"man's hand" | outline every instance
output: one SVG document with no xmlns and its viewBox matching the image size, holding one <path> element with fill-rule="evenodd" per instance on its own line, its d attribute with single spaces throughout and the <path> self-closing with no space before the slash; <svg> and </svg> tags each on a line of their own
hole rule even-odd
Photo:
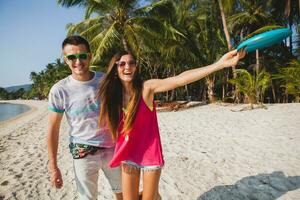
<svg viewBox="0 0 300 200">
<path fill-rule="evenodd" d="M 50 175 L 52 186 L 58 189 L 62 188 L 63 184 L 62 176 L 60 171 L 59 168 L 57 168 L 53 170 L 50 170 Z"/>
<path fill-rule="evenodd" d="M 59 189 L 63 186 L 62 176 L 60 171 L 58 167 L 57 166 L 57 152 L 58 148 L 59 132 L 60 125 L 63 115 L 64 114 L 54 112 L 50 112 L 49 116 L 49 120 L 47 136 L 46 142 L 47 140 L 47 145 L 49 161 L 49 167 L 50 175 L 52 186 Z"/>
</svg>

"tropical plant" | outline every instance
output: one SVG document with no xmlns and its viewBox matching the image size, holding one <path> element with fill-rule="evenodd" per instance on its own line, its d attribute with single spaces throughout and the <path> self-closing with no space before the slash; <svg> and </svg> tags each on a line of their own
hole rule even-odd
<svg viewBox="0 0 300 200">
<path fill-rule="evenodd" d="M 168 18 L 164 18 L 163 20 L 165 28 L 165 33 L 162 41 L 156 44 L 154 48 L 148 49 L 142 49 L 142 55 L 147 55 L 144 60 L 149 59 L 152 61 L 147 60 L 148 67 L 155 66 L 160 67 L 159 71 L 163 71 L 162 76 L 158 76 L 158 78 L 173 76 L 183 71 L 191 68 L 191 66 L 199 65 L 200 63 L 204 61 L 204 57 L 201 52 L 196 30 L 196 29 L 200 30 L 198 20 L 196 16 L 195 18 L 196 10 L 193 12 L 191 8 L 197 9 L 200 5 L 195 4 L 194 1 L 174 1 L 174 9 Z M 181 88 L 171 91 L 171 96 L 167 91 L 166 96 L 166 100 L 172 100 L 179 99 L 176 97 L 183 96 L 189 96 L 189 87 L 185 86 L 184 88 Z"/>
<path fill-rule="evenodd" d="M 192 67 L 203 66 L 214 62 L 232 46 L 244 39 L 246 35 L 256 30 L 273 24 L 299 28 L 299 0 L 287 0 L 283 1 L 273 0 L 262 1 L 258 0 L 183 0 L 150 0 L 131 0 L 127 1 L 117 0 L 57 0 L 58 4 L 65 7 L 80 6 L 84 8 L 86 12 L 81 22 L 67 25 L 69 34 L 79 34 L 87 38 L 91 44 L 92 50 L 95 56 L 93 62 L 93 70 L 104 70 L 113 53 L 122 49 L 129 49 L 140 58 L 139 63 L 141 67 L 142 76 L 146 78 L 162 78 L 175 75 Z M 229 69 L 215 73 L 196 83 L 157 96 L 158 99 L 171 100 L 184 100 L 192 95 L 192 100 L 201 100 L 206 101 L 207 96 L 211 102 L 217 98 L 223 100 L 234 97 L 235 91 L 233 86 L 228 84 L 228 79 L 236 77 Z M 256 54 L 249 53 L 239 67 L 256 66 L 254 72 L 265 71 L 272 74 L 280 72 L 275 66 L 283 66 L 297 55 L 297 42 L 293 33 L 293 44 L 286 39 L 284 43 L 262 50 Z M 51 63 L 42 71 L 33 76 L 35 85 L 30 93 L 45 99 L 50 88 L 57 79 L 65 77 L 69 70 L 63 76 L 56 70 L 56 64 Z M 285 87 L 279 87 L 286 82 L 279 78 L 272 81 L 272 90 L 266 90 L 265 94 L 271 96 L 274 102 L 279 102 L 282 97 L 287 96 Z M 258 101 L 263 101 L 262 94 L 256 94 Z M 289 94 L 290 100 L 295 99 L 294 95 Z"/>
<path fill-rule="evenodd" d="M 169 1 L 160 1 L 144 7 L 140 6 L 140 2 L 136 0 L 125 1 L 121 0 L 58 0 L 58 4 L 68 7 L 78 5 L 84 7 L 86 11 L 84 20 L 76 24 L 68 24 L 68 34 L 80 34 L 89 40 L 94 54 L 94 64 L 100 64 L 103 60 L 108 61 L 104 58 L 110 57 L 119 49 L 131 50 L 133 53 L 138 54 L 141 48 L 147 46 L 151 46 L 155 40 L 159 40 L 164 32 L 164 26 L 158 19 L 152 16 L 164 18 L 170 14 L 169 10 L 173 8 L 173 4 Z"/>
<path fill-rule="evenodd" d="M 280 72 L 277 74 L 275 74 L 271 77 L 274 79 L 279 79 L 281 83 L 281 87 L 284 89 L 284 93 L 286 98 L 286 102 L 288 99 L 288 95 L 292 95 L 294 96 L 296 101 L 299 102 L 300 100 L 300 62 L 296 60 L 293 61 L 288 64 L 288 67 L 283 67 L 278 70 Z"/>
<path fill-rule="evenodd" d="M 231 15 L 228 19 L 229 28 L 233 34 L 238 35 L 240 36 L 239 40 L 243 40 L 245 35 L 246 35 L 258 29 L 263 26 L 269 25 L 270 24 L 274 24 L 274 21 L 272 17 L 271 18 L 270 10 L 268 10 L 268 1 L 250 0 L 252 1 L 246 0 L 240 0 L 239 3 L 238 9 L 237 9 L 235 14 Z"/>
<path fill-rule="evenodd" d="M 60 59 L 57 59 L 56 62 L 46 65 L 46 69 L 38 73 L 34 72 L 31 72 L 30 77 L 30 78 L 33 82 L 32 88 L 26 95 L 30 98 L 34 98 L 43 99 L 47 98 L 49 92 L 51 87 L 59 80 L 66 77 L 70 74 L 70 70 L 66 64 L 62 63 Z"/>
<path fill-rule="evenodd" d="M 269 87 L 270 81 L 270 74 L 262 70 L 258 75 L 251 75 L 247 70 L 243 69 L 238 69 L 236 70 L 237 74 L 237 78 L 229 80 L 229 82 L 235 85 L 238 91 L 245 95 L 245 103 L 250 103 L 251 108 L 253 109 L 253 104 L 257 104 L 258 103 L 263 102 L 264 93 L 267 88 Z"/>
<path fill-rule="evenodd" d="M 235 0 L 217 0 L 219 6 L 221 18 L 222 20 L 223 29 L 225 36 L 227 44 L 228 50 L 231 50 L 232 48 L 232 42 L 229 31 L 226 16 L 226 11 L 228 15 L 229 14 L 232 12 L 234 7 L 237 3 L 237 1 Z M 239 96 L 238 92 L 233 87 L 233 90 L 235 90 L 233 96 L 234 101 L 239 102 Z M 222 99 L 224 100 L 227 87 L 223 84 L 223 92 Z M 234 78 L 236 78 L 235 66 L 232 66 L 233 79 Z M 229 73 L 229 69 L 226 69 L 227 73 L 226 74 L 226 79 L 228 79 Z"/>
</svg>

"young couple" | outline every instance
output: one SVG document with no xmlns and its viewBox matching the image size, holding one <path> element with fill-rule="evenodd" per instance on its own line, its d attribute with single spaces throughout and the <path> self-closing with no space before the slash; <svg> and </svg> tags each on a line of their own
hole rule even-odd
<svg viewBox="0 0 300 200">
<path fill-rule="evenodd" d="M 64 113 L 70 126 L 70 151 L 73 157 L 73 164 L 78 194 L 80 199 L 97 199 L 98 193 L 98 173 L 101 168 L 110 184 L 112 190 L 115 194 L 116 199 L 134 200 L 139 199 L 139 182 L 142 171 L 143 188 L 142 199 L 153 200 L 161 199 L 158 189 L 161 170 L 164 164 L 154 99 L 154 94 L 167 91 L 191 83 L 226 67 L 235 66 L 244 55 L 244 52 L 231 51 L 227 53 L 218 61 L 211 65 L 186 71 L 176 76 L 163 79 L 154 79 L 143 81 L 139 74 L 139 67 L 133 54 L 129 52 L 121 52 L 115 55 L 111 60 L 106 74 L 90 71 L 89 67 L 92 56 L 89 44 L 85 39 L 79 36 L 70 36 L 63 41 L 62 46 L 65 61 L 71 70 L 71 75 L 61 80 L 52 87 L 49 94 L 49 107 L 50 111 L 47 138 L 48 153 L 51 182 L 54 187 L 59 188 L 63 186 L 62 175 L 57 163 L 57 156 L 60 124 Z"/>
</svg>

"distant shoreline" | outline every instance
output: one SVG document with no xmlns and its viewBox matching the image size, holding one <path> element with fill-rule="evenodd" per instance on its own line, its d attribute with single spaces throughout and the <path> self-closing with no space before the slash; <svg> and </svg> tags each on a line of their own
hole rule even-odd
<svg viewBox="0 0 300 200">
<path fill-rule="evenodd" d="M 27 100 L 0 100 L 0 104 L 10 104 L 26 106 L 28 109 L 27 111 L 23 112 L 12 117 L 8 119 L 2 120 L 0 121 L 0 125 L 2 125 L 10 123 L 15 121 L 24 116 L 29 114 L 35 110 L 36 108 L 31 105 L 29 105 L 23 102 Z"/>
</svg>

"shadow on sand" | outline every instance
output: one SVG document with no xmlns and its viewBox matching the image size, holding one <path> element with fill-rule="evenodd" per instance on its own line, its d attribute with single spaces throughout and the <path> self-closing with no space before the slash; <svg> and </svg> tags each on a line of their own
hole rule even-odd
<svg viewBox="0 0 300 200">
<path fill-rule="evenodd" d="M 243 178 L 237 182 L 233 185 L 217 186 L 206 192 L 197 198 L 197 200 L 274 200 L 278 198 L 288 192 L 300 188 L 300 176 L 286 177 L 283 172 L 276 171 L 271 174 L 259 174 L 255 176 L 251 176 Z"/>
</svg>

